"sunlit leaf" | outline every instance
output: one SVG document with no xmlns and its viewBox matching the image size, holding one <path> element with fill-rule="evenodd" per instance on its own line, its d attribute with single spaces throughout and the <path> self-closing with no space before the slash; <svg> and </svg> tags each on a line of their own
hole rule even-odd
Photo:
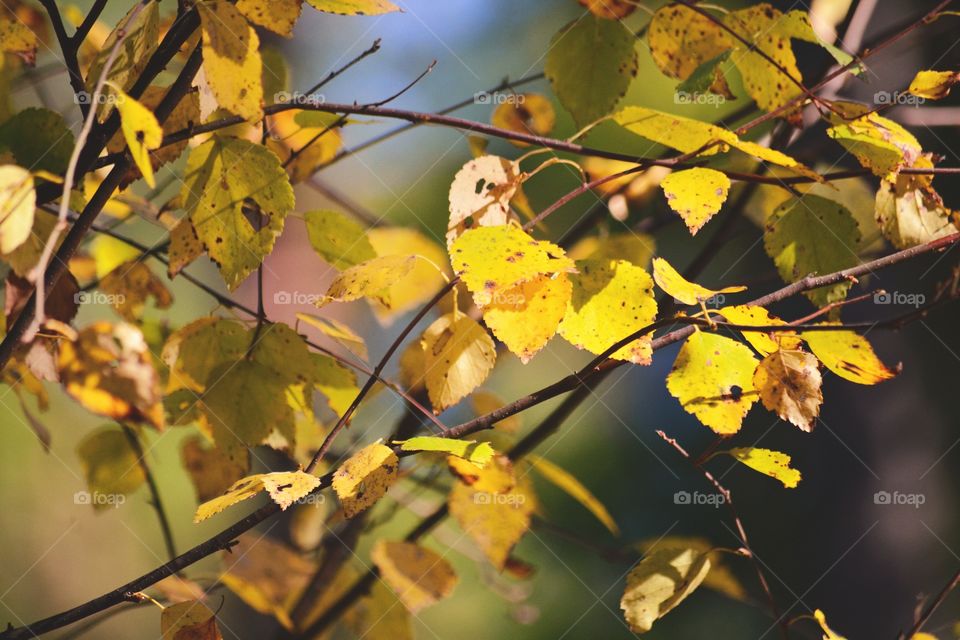
<svg viewBox="0 0 960 640">
<path fill-rule="evenodd" d="M 667 388 L 671 395 L 678 399 L 685 410 L 715 432 L 724 436 L 736 433 L 740 428 L 744 418 L 757 399 L 753 383 L 754 371 L 758 362 L 749 348 L 727 337 L 697 330 L 683 343 L 667 379 Z"/>
<path fill-rule="evenodd" d="M 879 358 L 866 338 L 852 331 L 827 330 L 823 331 L 806 331 L 801 334 L 813 353 L 832 372 L 845 379 L 859 384 L 872 385 L 892 378 L 899 373 L 900 365 L 892 369 L 886 366 Z"/>
<path fill-rule="evenodd" d="M 249 20 L 278 34 L 287 37 L 291 37 L 295 25 L 300 15 L 302 0 L 238 0 L 235 7 Z"/>
<path fill-rule="evenodd" d="M 451 565 L 442 556 L 431 550 L 413 543 L 389 541 L 381 539 L 376 542 L 371 551 L 371 559 L 380 571 L 380 576 L 392 589 L 410 612 L 415 613 L 450 596 L 458 582 L 458 578 Z"/>
<path fill-rule="evenodd" d="M 732 286 L 714 290 L 709 289 L 688 281 L 664 259 L 658 257 L 653 260 L 653 277 L 658 286 L 665 292 L 670 295 L 678 302 L 689 305 L 696 305 L 719 294 L 736 293 L 746 290 L 746 286 Z"/>
<path fill-rule="evenodd" d="M 249 121 L 259 120 L 263 114 L 262 62 L 259 51 L 259 39 L 254 29 L 249 25 L 238 7 L 225 0 L 216 0 L 197 4 L 201 20 L 203 51 L 203 66 L 206 80 L 209 84 L 219 105 L 225 109 Z"/>
<path fill-rule="evenodd" d="M 317 306 L 322 306 L 331 302 L 345 302 L 357 300 L 366 297 L 376 298 L 384 304 L 389 302 L 388 289 L 399 278 L 406 276 L 413 268 L 418 258 L 413 255 L 390 255 L 376 257 L 349 268 L 340 273 L 330 284 L 325 295 L 317 302 Z"/>
<path fill-rule="evenodd" d="M 620 531 L 615 521 L 606 508 L 593 493 L 588 490 L 577 478 L 567 471 L 543 457 L 532 455 L 527 457 L 537 471 L 547 480 L 568 494 L 588 510 L 615 536 L 620 536 Z"/>
<path fill-rule="evenodd" d="M 483 383 L 493 368 L 496 361 L 496 348 L 494 342 L 479 324 L 469 317 L 455 312 L 441 316 L 426 329 L 421 339 L 425 355 L 426 387 L 435 413 L 439 413 L 458 402 Z"/>
<path fill-rule="evenodd" d="M 162 142 L 163 132 L 154 114 L 147 108 L 118 88 L 113 87 L 117 100 L 117 109 L 120 114 L 122 132 L 128 148 L 135 164 L 142 174 L 148 185 L 152 188 L 156 186 L 150 155 L 150 152 L 158 148 Z"/>
<path fill-rule="evenodd" d="M 661 183 L 668 205 L 681 216 L 693 236 L 720 210 L 726 200 L 730 185 L 730 180 L 724 173 L 708 168 L 693 168 L 668 175 Z"/>
<path fill-rule="evenodd" d="M 938 100 L 946 97 L 950 92 L 953 85 L 960 81 L 960 73 L 948 71 L 937 71 L 923 70 L 918 72 L 910 84 L 908 90 L 911 94 L 925 99 Z"/>
<path fill-rule="evenodd" d="M 778 480 L 787 488 L 795 488 L 801 480 L 801 475 L 799 471 L 790 467 L 791 457 L 782 452 L 756 447 L 733 448 L 726 452 L 735 459 L 754 470 Z"/>
<path fill-rule="evenodd" d="M 363 360 L 367 359 L 368 355 L 366 344 L 363 338 L 355 332 L 346 324 L 332 317 L 324 318 L 310 314 L 297 312 L 297 319 L 315 328 L 325 335 L 336 341 Z"/>
<path fill-rule="evenodd" d="M 33 179 L 29 171 L 15 165 L 1 165 L 0 170 L 0 252 L 6 254 L 12 252 L 29 238 L 33 226 L 36 198 Z"/>
<path fill-rule="evenodd" d="M 340 212 L 329 210 L 314 210 L 303 214 L 306 225 L 308 238 L 312 247 L 324 260 L 336 268 L 343 270 L 376 257 L 376 253 L 366 236 L 365 229 L 355 221 Z"/>
<path fill-rule="evenodd" d="M 812 430 L 819 412 L 823 399 L 821 388 L 822 380 L 816 356 L 802 351 L 780 349 L 766 356 L 757 367 L 754 377 L 754 385 L 764 406 L 785 420 L 808 432 Z"/>
<path fill-rule="evenodd" d="M 822 631 L 824 632 L 823 640 L 844 640 L 846 639 L 833 631 L 827 624 L 825 614 L 820 610 L 818 609 L 814 611 L 814 617 L 820 626 Z"/>
<path fill-rule="evenodd" d="M 898 249 L 904 249 L 931 241 L 957 232 L 957 228 L 951 220 L 951 211 L 945 207 L 941 197 L 929 185 L 929 176 L 898 174 L 894 180 L 882 179 L 876 194 L 875 213 L 877 222 L 884 236 Z M 918 167 L 932 168 L 934 164 L 925 156 L 921 156 L 914 165 Z"/>
<path fill-rule="evenodd" d="M 397 479 L 399 462 L 395 453 L 388 447 L 378 442 L 363 448 L 346 461 L 338 468 L 333 477 L 332 486 L 339 499 L 346 517 L 350 518 L 371 507 L 385 494 Z"/>
<path fill-rule="evenodd" d="M 555 276 L 540 275 L 509 288 L 491 293 L 480 291 L 474 295 L 475 301 L 481 304 L 485 324 L 508 349 L 526 363 L 543 348 L 556 333 L 565 314 L 573 287 L 566 273 L 561 273 Z"/>
<path fill-rule="evenodd" d="M 874 112 L 870 112 L 860 117 L 849 120 L 838 120 L 833 127 L 827 129 L 827 134 L 857 158 L 862 165 L 881 177 L 891 177 L 903 166 L 911 166 L 920 155 L 922 151 L 919 141 L 908 131 L 897 123 Z"/>
<path fill-rule="evenodd" d="M 581 240 L 568 251 L 568 256 L 576 261 L 587 260 L 624 260 L 642 268 L 648 268 L 656 249 L 656 242 L 653 237 L 642 233 L 625 233 L 600 237 L 590 236 Z"/>
<path fill-rule="evenodd" d="M 444 453 L 462 458 L 482 468 L 491 460 L 495 453 L 494 449 L 489 443 L 430 436 L 421 436 L 398 442 L 402 451 L 423 451 Z"/>
<path fill-rule="evenodd" d="M 319 10 L 324 12 L 342 15 L 378 15 L 402 10 L 400 8 L 388 0 L 307 0 L 308 4 Z"/>
<path fill-rule="evenodd" d="M 171 605 L 163 609 L 161 616 L 161 631 L 163 640 L 221 640 L 222 636 L 217 625 L 215 614 L 202 601 L 189 601 Z"/>
<path fill-rule="evenodd" d="M 199 506 L 194 517 L 194 522 L 201 522 L 231 506 L 255 496 L 262 491 L 266 491 L 275 503 L 285 510 L 295 502 L 312 492 L 320 483 L 320 478 L 299 470 L 292 472 L 278 472 L 254 475 L 243 478 L 231 486 L 225 494 L 204 503 Z"/>
<path fill-rule="evenodd" d="M 627 575 L 627 583 L 620 604 L 631 630 L 638 633 L 649 632 L 656 621 L 671 611 L 699 587 L 709 572 L 711 565 L 707 555 L 690 548 L 658 548 L 641 560 Z"/>
<path fill-rule="evenodd" d="M 545 61 L 544 69 L 560 102 L 570 112 L 578 126 L 582 127 L 609 114 L 626 92 L 638 69 L 638 60 L 635 48 L 636 37 L 620 20 L 607 20 L 588 13 L 563 27 L 552 39 Z"/>
<path fill-rule="evenodd" d="M 718 25 L 690 8 L 682 5 L 673 4 L 664 6 L 656 11 L 650 21 L 647 32 L 647 40 L 653 60 L 661 71 L 669 77 L 684 80 L 688 79 L 700 66 L 728 50 L 732 45 L 732 37 Z"/>
<path fill-rule="evenodd" d="M 763 307 L 750 305 L 739 305 L 719 308 L 718 312 L 729 322 L 733 324 L 748 326 L 785 326 L 787 323 L 778 317 L 771 315 L 769 311 Z M 767 333 L 758 331 L 743 331 L 742 335 L 761 355 L 766 356 L 782 348 L 788 348 L 797 349 L 799 342 L 795 333 L 790 331 L 779 331 Z"/>
<path fill-rule="evenodd" d="M 479 226 L 496 226 L 506 224 L 510 216 L 510 201 L 515 195 L 523 177 L 518 164 L 504 158 L 492 155 L 484 155 L 466 163 L 457 173 L 451 185 L 448 197 L 450 213 L 446 236 L 448 247 L 468 228 Z"/>
</svg>

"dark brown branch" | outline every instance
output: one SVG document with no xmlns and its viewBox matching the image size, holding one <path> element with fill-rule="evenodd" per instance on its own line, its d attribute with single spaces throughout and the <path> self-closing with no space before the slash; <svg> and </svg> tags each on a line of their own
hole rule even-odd
<svg viewBox="0 0 960 640">
<path fill-rule="evenodd" d="M 66 34 L 65 27 L 59 10 L 56 5 L 55 0 L 40 0 L 49 16 L 51 24 L 60 47 L 63 58 L 68 74 L 70 84 L 74 92 L 75 98 L 79 98 L 86 90 L 78 59 L 77 52 L 80 44 Z M 82 115 L 82 120 L 86 119 L 91 106 L 87 100 L 77 99 Z M 96 7 L 89 14 L 96 16 Z"/>
<path fill-rule="evenodd" d="M 935 611 L 941 606 L 948 596 L 960 583 L 960 568 L 953 575 L 936 597 L 917 619 L 907 634 L 901 632 L 899 636 L 899 640 L 907 640 L 914 637 L 930 619 Z"/>
<path fill-rule="evenodd" d="M 168 556 L 171 561 L 175 559 L 177 555 L 171 526 L 162 502 L 160 492 L 151 468 L 146 459 L 146 453 L 135 430 L 124 423 L 122 429 L 129 443 L 137 458 L 137 462 L 145 477 L 151 496 L 151 503 L 157 515 Z"/>
</svg>

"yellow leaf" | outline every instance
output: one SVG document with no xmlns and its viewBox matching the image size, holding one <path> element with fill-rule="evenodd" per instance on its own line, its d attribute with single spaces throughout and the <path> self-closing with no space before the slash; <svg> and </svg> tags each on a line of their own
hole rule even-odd
<svg viewBox="0 0 960 640">
<path fill-rule="evenodd" d="M 556 116 L 552 103 L 548 98 L 540 94 L 533 93 L 513 94 L 512 99 L 499 104 L 492 114 L 491 123 L 496 127 L 517 132 L 539 136 L 547 136 L 554 127 Z M 514 145 L 523 148 L 529 146 L 526 142 L 510 141 Z"/>
<path fill-rule="evenodd" d="M 507 289 L 493 292 L 479 291 L 473 297 L 482 307 L 484 322 L 493 333 L 525 364 L 555 335 L 564 316 L 573 287 L 566 273 L 561 273 L 554 277 L 540 275 Z"/>
<path fill-rule="evenodd" d="M 367 297 L 378 298 L 385 306 L 389 301 L 387 290 L 396 280 L 405 276 L 412 270 L 417 260 L 415 255 L 389 255 L 376 257 L 349 268 L 339 274 L 330 284 L 326 293 L 316 304 L 319 308 L 333 301 L 340 302 L 352 301 Z"/>
<path fill-rule="evenodd" d="M 749 348 L 727 337 L 696 330 L 683 344 L 667 378 L 667 390 L 678 400 L 686 411 L 697 417 L 699 421 L 720 435 L 731 435 L 740 430 L 743 419 L 757 399 L 753 383 L 753 377 L 757 362 Z"/>
<path fill-rule="evenodd" d="M 625 260 L 639 267 L 647 268 L 656 250 L 656 240 L 651 236 L 640 233 L 625 233 L 601 237 L 589 236 L 576 243 L 568 252 L 568 256 L 576 261 L 585 260 Z"/>
<path fill-rule="evenodd" d="M 419 306 L 433 297 L 446 281 L 445 276 L 449 271 L 447 256 L 439 244 L 416 229 L 401 227 L 380 227 L 369 230 L 367 236 L 377 255 L 382 256 L 415 254 L 420 257 L 406 276 L 397 276 L 385 293 L 386 305 L 377 300 L 372 301 L 374 312 L 380 322 L 386 324 L 399 315 Z"/>
<path fill-rule="evenodd" d="M 511 551 L 530 527 L 531 517 L 535 507 L 533 496 L 528 487 L 515 483 L 512 466 L 506 458 L 496 458 L 494 464 L 478 471 L 481 479 L 472 485 L 456 482 L 448 497 L 449 510 L 460 526 L 474 541 L 496 569 L 503 570 Z M 495 492 L 487 490 L 487 481 L 483 479 L 489 476 L 505 476 L 513 481 L 510 488 Z"/>
<path fill-rule="evenodd" d="M 489 465 L 480 465 L 458 456 L 447 456 L 447 463 L 450 471 L 464 483 L 479 492 L 490 493 L 501 493 L 508 492 L 516 486 L 517 481 L 511 464 L 501 456 L 495 458 L 497 464 Z"/>
<path fill-rule="evenodd" d="M 456 312 L 439 317 L 426 329 L 421 339 L 425 355 L 426 385 L 434 412 L 438 414 L 467 396 L 487 378 L 496 361 L 496 348 L 493 341 L 480 325 L 468 316 Z"/>
<path fill-rule="evenodd" d="M 960 81 L 960 76 L 957 72 L 945 71 L 936 71 L 924 70 L 918 72 L 910 84 L 908 90 L 911 94 L 925 99 L 938 100 L 946 97 L 950 92 L 952 86 Z"/>
<path fill-rule="evenodd" d="M 203 392 L 213 370 L 223 362 L 239 360 L 246 352 L 250 340 L 246 327 L 234 321 L 211 317 L 205 317 L 196 320 L 172 333 L 168 338 L 162 350 L 161 358 L 171 371 L 165 392 L 169 393 L 178 389 L 187 388 L 199 393 Z"/>
<path fill-rule="evenodd" d="M 731 569 L 723 563 L 724 553 L 719 550 L 708 540 L 704 538 L 685 536 L 663 536 L 639 542 L 635 546 L 644 554 L 648 554 L 657 549 L 670 548 L 689 548 L 708 557 L 711 564 L 710 570 L 703 581 L 703 586 L 712 589 L 733 599 L 744 601 L 748 598 L 748 593 Z"/>
<path fill-rule="evenodd" d="M 767 409 L 776 413 L 781 418 L 808 432 L 812 431 L 823 400 L 821 388 L 822 380 L 816 356 L 802 351 L 780 349 L 766 356 L 757 367 L 754 376 L 754 383 L 763 404 Z"/>
<path fill-rule="evenodd" d="M 457 173 L 451 185 L 448 196 L 450 212 L 446 236 L 448 248 L 467 228 L 479 226 L 498 226 L 506 224 L 510 217 L 510 203 L 525 176 L 520 169 L 519 164 L 504 158 L 492 155 L 483 155 L 466 163 Z"/>
<path fill-rule="evenodd" d="M 664 178 L 660 185 L 663 190 L 669 206 L 682 217 L 690 232 L 694 236 L 720 209 L 726 200 L 730 187 L 730 180 L 725 174 L 710 168 L 694 168 L 673 173 Z"/>
<path fill-rule="evenodd" d="M 409 542 L 397 542 L 380 539 L 376 542 L 371 551 L 371 559 L 380 571 L 380 576 L 393 590 L 409 611 L 415 614 L 449 596 L 456 586 L 458 579 L 451 565 L 442 556 L 431 550 Z"/>
<path fill-rule="evenodd" d="M 574 287 L 558 332 L 574 346 L 599 355 L 622 339 L 656 320 L 657 306 L 653 293 L 653 280 L 644 269 L 623 260 L 589 260 L 576 263 L 578 273 L 569 277 Z M 616 351 L 611 357 L 639 364 L 649 364 L 652 356 L 651 333 Z"/>
<path fill-rule="evenodd" d="M 832 372 L 845 379 L 859 384 L 872 385 L 892 378 L 899 373 L 900 365 L 893 369 L 886 366 L 877 356 L 867 339 L 853 331 L 827 330 L 825 331 L 807 331 L 802 333 L 803 338 L 820 361 Z"/>
<path fill-rule="evenodd" d="M 156 187 L 150 155 L 150 151 L 157 149 L 161 144 L 163 137 L 163 131 L 153 113 L 118 87 L 114 86 L 113 89 L 117 97 L 117 109 L 120 114 L 122 132 L 134 162 L 143 175 L 146 182 L 152 188 Z"/>
<path fill-rule="evenodd" d="M 464 459 L 482 468 L 491 460 L 495 453 L 494 449 L 489 443 L 430 436 L 421 436 L 402 441 L 397 441 L 403 451 L 425 451 L 446 453 Z"/>
<path fill-rule="evenodd" d="M 951 220 L 952 212 L 944 206 L 943 201 L 930 185 L 930 176 L 898 174 L 894 180 L 882 179 L 876 194 L 875 209 L 875 217 L 884 236 L 898 249 L 904 249 L 931 241 L 957 232 L 957 228 Z M 918 168 L 932 168 L 933 164 L 927 155 L 922 155 L 913 165 Z"/>
<path fill-rule="evenodd" d="M 122 504 L 121 496 L 133 493 L 143 484 L 146 478 L 137 452 L 124 432 L 120 429 L 113 426 L 105 426 L 86 436 L 76 448 L 87 484 L 88 494 L 85 501 L 98 510 Z"/>
<path fill-rule="evenodd" d="M 708 289 L 697 284 L 689 282 L 664 259 L 658 257 L 653 260 L 653 277 L 659 287 L 678 302 L 688 305 L 695 305 L 710 299 L 719 294 L 734 293 L 746 290 L 746 286 L 732 286 L 714 290 Z"/>
<path fill-rule="evenodd" d="M 219 105 L 225 109 L 249 121 L 258 121 L 263 115 L 262 62 L 259 51 L 259 38 L 237 7 L 225 0 L 215 0 L 197 4 L 201 20 L 203 51 L 203 67 L 206 79 Z"/>
<path fill-rule="evenodd" d="M 496 227 L 478 227 L 465 231 L 450 247 L 451 262 L 454 268 L 480 305 L 487 304 L 493 295 L 539 276 L 571 271 L 574 266 L 573 261 L 566 257 L 561 248 L 549 242 L 535 240 L 516 225 L 510 224 Z"/>
<path fill-rule="evenodd" d="M 826 133 L 839 143 L 857 158 L 861 165 L 869 169 L 877 176 L 891 178 L 903 166 L 912 166 L 922 151 L 919 141 L 908 131 L 894 121 L 872 112 L 851 120 L 838 120 Z"/>
<path fill-rule="evenodd" d="M 685 6 L 673 4 L 661 7 L 654 14 L 648 26 L 647 40 L 653 60 L 659 69 L 670 78 L 686 80 L 703 64 L 717 57 L 732 46 L 732 37 L 719 26 L 704 16 Z"/>
<path fill-rule="evenodd" d="M 203 246 L 200 241 L 189 217 L 185 216 L 170 230 L 170 244 L 168 254 L 168 276 L 171 280 L 203 253 Z"/>
<path fill-rule="evenodd" d="M 835 632 L 827 625 L 825 614 L 821 610 L 817 609 L 814 613 L 815 618 L 825 635 L 824 634 L 823 640 L 847 640 Z"/>
<path fill-rule="evenodd" d="M 198 506 L 194 519 L 195 523 L 203 521 L 227 508 L 252 497 L 265 490 L 274 502 L 284 510 L 313 491 L 320 483 L 320 478 L 302 471 L 278 472 L 252 475 L 238 481 L 229 488 L 225 494 Z"/>
<path fill-rule="evenodd" d="M 181 451 L 181 458 L 185 469 L 188 473 L 195 488 L 198 502 L 206 502 L 223 494 L 235 483 L 244 477 L 250 466 L 249 457 L 241 460 L 232 460 L 219 449 L 212 447 L 204 447 L 202 437 L 194 436 L 184 442 Z"/>
<path fill-rule="evenodd" d="M 293 29 L 300 15 L 302 0 L 238 0 L 235 7 L 251 21 L 278 34 L 288 38 L 292 36 Z"/>
<path fill-rule="evenodd" d="M 309 241 L 314 250 L 329 264 L 340 270 L 344 270 L 373 258 L 377 255 L 366 236 L 364 228 L 358 223 L 339 212 L 331 210 L 317 210 L 303 213 Z"/>
<path fill-rule="evenodd" d="M 400 7 L 397 6 L 388 0 L 306 0 L 309 4 L 318 10 L 324 12 L 342 15 L 378 15 L 386 13 L 401 11 Z"/>
<path fill-rule="evenodd" d="M 164 608 L 161 614 L 161 631 L 163 640 L 222 640 L 222 636 L 216 623 L 215 614 L 202 602 L 197 600 L 173 604 Z"/>
<path fill-rule="evenodd" d="M 142 317 L 143 310 L 149 298 L 154 298 L 156 308 L 161 309 L 169 308 L 173 301 L 172 295 L 161 279 L 156 276 L 143 261 L 123 263 L 108 274 L 100 283 L 100 292 L 112 298 L 111 303 L 122 318 L 130 322 L 134 322 Z"/>
<path fill-rule="evenodd" d="M 791 457 L 785 453 L 757 447 L 733 448 L 727 452 L 735 459 L 754 470 L 778 480 L 787 488 L 795 488 L 801 479 L 800 471 L 790 467 Z"/>
<path fill-rule="evenodd" d="M 638 633 L 649 632 L 656 621 L 668 613 L 691 594 L 704 580 L 710 570 L 711 564 L 707 555 L 690 548 L 658 548 L 640 561 L 627 576 L 627 583 L 620 604 L 631 630 Z"/>
<path fill-rule="evenodd" d="M 601 18 L 612 20 L 624 18 L 630 15 L 638 7 L 630 0 L 578 0 L 580 4 L 584 6 L 592 13 Z"/>
<path fill-rule="evenodd" d="M 399 462 L 396 455 L 390 448 L 378 443 L 374 443 L 360 450 L 339 467 L 333 477 L 332 485 L 341 503 L 346 517 L 350 518 L 371 507 L 383 496 L 397 479 Z"/>
<path fill-rule="evenodd" d="M 14 165 L 1 165 L 0 170 L 0 252 L 8 254 L 28 240 L 33 226 L 36 197 L 32 175 L 24 168 Z"/>
<path fill-rule="evenodd" d="M 0 17 L 0 51 L 16 55 L 29 65 L 35 64 L 37 47 L 39 42 L 36 33 L 26 24 L 16 19 L 11 20 L 6 17 Z"/>
<path fill-rule="evenodd" d="M 768 310 L 763 307 L 750 305 L 738 305 L 719 308 L 718 312 L 730 323 L 747 326 L 786 326 L 786 322 L 781 319 L 770 314 Z M 799 345 L 799 339 L 793 331 L 780 331 L 768 333 L 756 331 L 743 331 L 742 335 L 761 355 L 766 356 L 782 348 L 797 349 Z"/>
<path fill-rule="evenodd" d="M 121 265 L 139 257 L 140 253 L 135 247 L 106 235 L 97 235 L 90 244 L 90 251 L 94 259 L 97 278 L 102 279 Z"/>
<path fill-rule="evenodd" d="M 149 348 L 140 330 L 133 325 L 121 323 L 115 325 L 101 321 L 92 324 L 78 333 L 76 341 L 61 341 L 58 363 L 61 380 L 67 392 L 91 412 L 118 420 L 147 422 L 158 429 L 163 427 L 163 410 L 159 380 L 153 365 Z"/>
<path fill-rule="evenodd" d="M 615 536 L 620 536 L 620 531 L 615 521 L 604 505 L 574 476 L 559 466 L 540 456 L 530 455 L 528 459 L 536 470 L 547 480 L 568 494 L 588 510 Z"/>
<path fill-rule="evenodd" d="M 287 110 L 267 116 L 269 137 L 267 139 L 267 147 L 283 161 L 291 182 L 296 184 L 312 176 L 314 172 L 334 158 L 342 145 L 340 126 L 335 126 L 339 115 L 297 110 Z M 302 121 L 306 115 L 313 116 L 306 122 Z M 298 153 L 294 159 L 290 160 L 294 153 Z"/>
<path fill-rule="evenodd" d="M 297 319 L 317 329 L 322 333 L 341 344 L 352 353 L 365 360 L 369 357 L 364 339 L 353 331 L 348 325 L 334 318 L 324 318 L 310 314 L 298 312 L 296 315 Z"/>
</svg>

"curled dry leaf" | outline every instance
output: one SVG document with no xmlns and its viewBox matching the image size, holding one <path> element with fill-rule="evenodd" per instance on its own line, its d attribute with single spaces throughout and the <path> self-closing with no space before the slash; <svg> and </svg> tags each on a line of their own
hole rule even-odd
<svg viewBox="0 0 960 640">
<path fill-rule="evenodd" d="M 371 559 L 380 571 L 380 576 L 393 590 L 409 611 L 415 614 L 425 608 L 451 595 L 458 581 L 456 574 L 449 562 L 436 552 L 413 543 L 389 541 L 381 539 L 375 543 L 371 552 Z"/>
<path fill-rule="evenodd" d="M 808 352 L 780 349 L 766 356 L 759 364 L 754 374 L 754 384 L 765 407 L 783 419 L 808 432 L 813 430 L 823 399 L 821 388 L 822 380 L 816 357 Z"/>
</svg>

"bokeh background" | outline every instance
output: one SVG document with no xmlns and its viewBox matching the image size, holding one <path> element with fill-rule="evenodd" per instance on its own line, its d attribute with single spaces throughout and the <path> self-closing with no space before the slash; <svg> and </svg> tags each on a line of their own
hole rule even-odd
<svg viewBox="0 0 960 640">
<path fill-rule="evenodd" d="M 937 591 L 960 563 L 956 475 L 960 459 L 956 398 L 960 357 L 957 310 L 947 307 L 897 333 L 874 331 L 869 337 L 887 363 L 903 362 L 903 375 L 878 387 L 859 387 L 825 373 L 823 414 L 813 433 L 805 434 L 756 408 L 747 419 L 739 442 L 788 451 L 805 478 L 793 491 L 721 458 L 709 465 L 730 489 L 780 605 L 792 616 L 824 609 L 834 629 L 853 639 L 891 637 L 910 621 L 918 594 Z M 97 513 L 72 499 L 85 486 L 75 451 L 76 443 L 102 423 L 54 390 L 51 410 L 40 417 L 53 433 L 52 451 L 43 453 L 12 394 L 0 390 L 0 621 L 17 625 L 76 605 L 152 568 L 163 560 L 163 543 L 144 489 L 119 508 Z M 551 36 L 583 10 L 574 0 L 398 0 L 405 13 L 365 18 L 340 18 L 305 9 L 292 41 L 264 36 L 291 64 L 291 89 L 304 89 L 382 37 L 383 49 L 322 90 L 327 101 L 377 101 L 399 90 L 436 59 L 435 69 L 394 106 L 435 111 L 510 79 L 541 72 Z M 696 452 L 713 438 L 664 391 L 664 379 L 677 348 L 658 351 L 651 366 L 617 370 L 538 452 L 581 477 L 614 515 L 623 532 L 616 540 L 579 505 L 548 485 L 538 485 L 548 520 L 599 547 L 612 548 L 666 535 L 703 536 L 720 546 L 737 546 L 728 512 L 710 505 L 675 505 L 674 492 L 710 490 L 654 432 L 661 428 Z M 548 530 L 534 529 L 516 553 L 537 568 L 529 581 L 498 577 L 472 560 L 477 551 L 448 523 L 428 543 L 435 547 L 455 546 L 450 556 L 462 577 L 454 597 L 416 617 L 418 638 L 630 638 L 618 605 L 629 563 L 601 558 L 597 551 Z M 416 227 L 443 243 L 449 182 L 470 154 L 464 133 L 422 126 L 321 172 L 324 186 L 386 222 Z M 869 102 L 877 91 L 904 89 L 917 69 L 958 69 L 956 18 L 943 18 L 868 61 L 869 72 L 843 86 L 840 95 Z M 651 638 L 761 639 L 777 636 L 765 611 L 702 588 L 647 635 Z M 181 551 L 209 537 L 251 507 L 243 506 L 201 525 L 193 525 L 194 491 L 179 462 L 179 441 L 192 430 L 180 429 L 158 437 L 150 457 Z M 308 248 L 301 221 L 292 218 L 265 271 L 269 317 L 289 322 L 309 306 L 274 305 L 269 291 L 323 292 L 333 272 Z M 745 217 L 700 280 L 709 285 L 744 281 L 760 292 L 780 286 L 755 224 Z M 503 355 L 487 387 L 508 400 L 524 395 L 580 367 L 587 358 L 557 340 L 525 367 L 513 356 Z M 891 116 L 909 124 L 926 148 L 944 155 L 944 166 L 957 166 L 959 104 L 954 96 L 936 105 L 896 107 Z M 656 71 L 640 39 L 640 72 L 624 102 L 719 120 L 743 107 L 742 100 L 717 107 L 674 104 L 674 83 Z M 881 274 L 862 284 L 927 296 L 957 257 L 949 253 Z M 146 605 L 115 616 L 81 635 L 86 638 L 157 638 L 157 610 Z M 403 410 L 388 393 L 380 393 L 362 408 L 346 438 L 365 441 L 388 432 Z M 46 102 L 77 128 L 79 116 L 62 73 L 45 78 L 41 92 L 19 83 L 14 98 L 19 107 Z M 277 626 L 222 591 L 225 638 L 270 638 Z M 866 43 L 928 10 L 934 2 L 877 0 L 863 38 Z M 695 241 L 677 221 L 658 230 L 658 254 L 681 266 L 688 263 L 713 232 L 714 220 Z M 381 326 L 363 302 L 334 310 L 364 334 L 376 359 L 404 323 Z M 561 166 L 545 172 L 526 187 L 536 211 L 577 185 L 577 173 Z M 816 129 L 788 151 L 809 165 L 853 167 Z M 216 310 L 214 301 L 178 280 L 171 320 L 175 325 Z M 413 514 L 443 500 L 437 493 L 423 492 L 377 534 L 399 536 L 415 522 Z M 597 202 L 587 194 L 550 219 L 544 234 L 556 238 Z M 595 146 L 646 151 L 645 145 L 603 125 L 588 140 Z M 349 148 L 398 124 L 362 119 L 343 133 Z M 960 594 L 952 595 L 929 628 L 946 639 L 960 613 Z M 806 78 L 821 72 L 830 61 L 812 47 L 796 46 Z M 751 565 L 733 557 L 726 561 L 753 598 L 762 598 Z M 893 316 L 906 309 L 865 303 L 848 309 L 850 320 Z M 877 491 L 922 494 L 921 507 L 874 504 Z M 661 197 L 632 209 L 627 225 L 666 212 Z M 329 198 L 300 186 L 297 211 L 330 205 Z M 522 414 L 523 429 L 532 428 L 557 403 L 551 402 Z M 960 206 L 957 182 L 940 178 L 937 185 L 949 205 Z M 487 122 L 492 107 L 474 103 L 456 114 Z M 204 258 L 191 271 L 219 286 L 219 276 Z M 146 240 L 157 237 L 158 227 L 138 221 L 129 232 Z M 800 299 L 778 309 L 787 318 L 813 311 Z M 217 559 L 209 559 L 193 567 L 191 575 L 216 576 Z M 573 124 L 560 107 L 556 138 L 574 134 Z M 110 2 L 104 18 L 113 24 L 130 3 Z M 810 621 L 794 626 L 795 637 L 820 638 Z M 450 425 L 472 416 L 467 406 L 442 416 Z M 516 148 L 492 140 L 488 150 L 516 158 Z M 284 523 L 272 523 L 261 530 L 283 539 Z M 627 23 L 638 31 L 648 18 L 638 10 Z M 84 308 L 80 325 L 108 312 Z M 255 292 L 247 282 L 238 297 L 253 305 Z M 597 225 L 618 232 L 622 224 L 605 216 Z M 782 10 L 810 7 L 806 2 L 775 2 Z M 551 93 L 542 79 L 525 88 Z M 48 51 L 40 65 L 57 60 Z"/>
</svg>

